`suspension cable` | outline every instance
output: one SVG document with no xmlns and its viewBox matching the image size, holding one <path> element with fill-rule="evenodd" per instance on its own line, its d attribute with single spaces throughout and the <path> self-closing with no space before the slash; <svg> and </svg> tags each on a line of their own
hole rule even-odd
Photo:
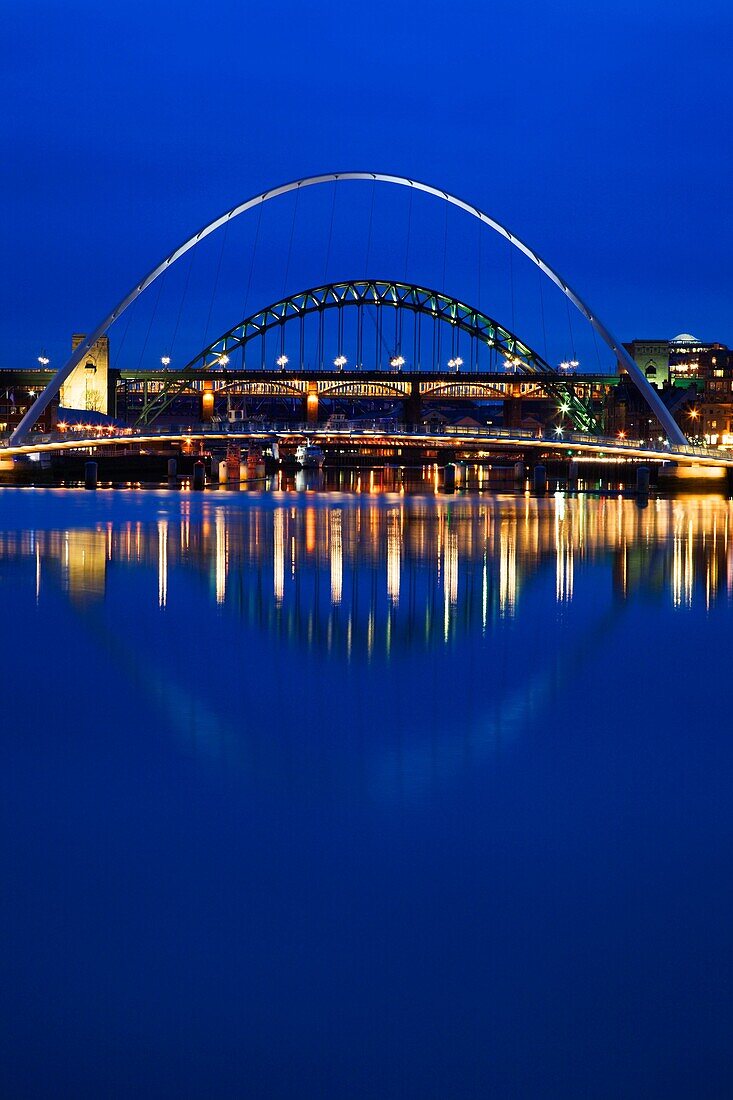
<svg viewBox="0 0 733 1100">
<path fill-rule="evenodd" d="M 204 336 L 204 346 L 208 345 L 208 337 L 214 302 L 219 280 L 225 244 L 229 227 L 228 221 L 224 228 L 224 232 L 222 236 L 222 242 L 220 248 L 216 271 L 209 308 Z"/>
<path fill-rule="evenodd" d="M 190 253 L 189 261 L 187 268 L 183 291 L 178 311 L 170 347 L 169 354 L 172 359 L 176 342 L 178 332 L 183 310 L 187 295 L 193 264 L 194 256 L 196 251 L 194 248 Z"/>
<path fill-rule="evenodd" d="M 369 274 L 369 267 L 371 250 L 374 207 L 376 185 L 376 181 L 372 181 L 369 219 L 368 228 L 366 256 L 365 269 L 364 275 L 368 280 Z"/>
<path fill-rule="evenodd" d="M 324 267 L 323 284 L 327 284 L 328 268 L 329 264 L 333 230 L 335 212 L 337 189 L 336 183 L 334 181 L 332 195 L 332 201 L 329 228 L 328 240 Z"/>
<path fill-rule="evenodd" d="M 407 282 L 407 276 L 409 261 L 409 257 L 411 230 L 412 207 L 413 201 L 413 189 L 409 189 L 408 213 L 407 224 L 407 234 L 403 275 L 403 281 Z"/>
<path fill-rule="evenodd" d="M 281 296 L 284 298 L 286 292 L 291 260 L 293 243 L 298 207 L 300 192 L 299 188 L 296 193 L 289 242 L 286 265 Z"/>
<path fill-rule="evenodd" d="M 140 354 L 138 362 L 138 371 L 141 368 L 153 324 L 156 316 L 159 303 L 161 296 L 162 288 L 168 273 L 167 270 L 159 281 L 158 291 L 155 297 L 154 302 L 153 310 L 150 318 L 145 337 Z"/>
<path fill-rule="evenodd" d="M 256 257 L 258 249 L 261 222 L 262 220 L 262 213 L 264 204 L 260 204 L 258 208 L 258 215 L 256 225 L 255 238 L 251 254 L 248 277 L 242 314 L 245 319 L 248 315 L 248 309 L 250 293 Z"/>
<path fill-rule="evenodd" d="M 130 325 L 132 314 L 128 312 L 126 323 L 124 327 L 122 337 L 119 345 L 115 353 L 113 369 L 117 368 L 118 364 Z"/>
<path fill-rule="evenodd" d="M 538 268 L 538 282 L 540 294 L 540 309 L 543 338 L 543 352 L 545 361 L 547 361 L 547 342 L 545 320 L 543 284 L 543 277 L 541 272 Z"/>
<path fill-rule="evenodd" d="M 576 357 L 574 337 L 571 313 L 570 310 L 570 302 L 566 297 L 567 314 L 570 337 L 572 356 L 573 361 L 575 361 Z"/>
<path fill-rule="evenodd" d="M 513 255 L 514 249 L 511 242 L 508 242 L 509 252 L 510 282 L 511 310 L 511 326 L 512 332 L 516 332 L 515 313 L 514 273 L 513 268 Z"/>
</svg>

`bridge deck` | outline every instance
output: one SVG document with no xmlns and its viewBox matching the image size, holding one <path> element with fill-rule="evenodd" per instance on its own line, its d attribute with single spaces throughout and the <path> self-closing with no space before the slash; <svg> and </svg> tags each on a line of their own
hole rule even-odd
<svg viewBox="0 0 733 1100">
<path fill-rule="evenodd" d="M 522 429 L 470 428 L 447 427 L 437 430 L 398 428 L 390 430 L 369 427 L 340 429 L 318 426 L 252 423 L 247 425 L 230 427 L 217 425 L 179 430 L 146 430 L 122 429 L 110 434 L 103 434 L 107 429 L 59 432 L 41 437 L 30 443 L 0 448 L 0 459 L 34 453 L 48 453 L 79 450 L 97 451 L 113 447 L 162 445 L 168 443 L 213 442 L 298 442 L 306 439 L 328 443 L 339 442 L 390 446 L 411 445 L 430 449 L 457 446 L 480 446 L 517 449 L 532 449 L 659 462 L 674 461 L 689 465 L 733 468 L 733 453 L 693 445 L 679 446 L 588 436 L 583 433 L 567 432 L 542 435 Z"/>
</svg>

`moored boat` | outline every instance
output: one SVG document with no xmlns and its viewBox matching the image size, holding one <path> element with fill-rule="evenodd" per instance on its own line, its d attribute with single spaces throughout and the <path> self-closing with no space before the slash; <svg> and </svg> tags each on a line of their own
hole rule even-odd
<svg viewBox="0 0 733 1100">
<path fill-rule="evenodd" d="M 305 442 L 299 445 L 295 454 L 296 464 L 303 469 L 318 469 L 322 468 L 325 459 L 325 455 L 322 449 L 318 444 Z"/>
</svg>

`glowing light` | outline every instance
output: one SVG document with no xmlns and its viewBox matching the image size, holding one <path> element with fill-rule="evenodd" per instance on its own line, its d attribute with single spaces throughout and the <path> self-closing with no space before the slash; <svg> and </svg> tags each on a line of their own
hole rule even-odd
<svg viewBox="0 0 733 1100">
<path fill-rule="evenodd" d="M 689 411 L 688 415 L 693 419 L 697 419 L 699 416 L 699 411 L 694 408 Z"/>
<path fill-rule="evenodd" d="M 334 360 L 334 364 L 338 369 L 342 369 L 347 364 L 348 360 L 343 354 L 339 354 Z"/>
<path fill-rule="evenodd" d="M 405 360 L 403 356 L 397 355 L 391 358 L 390 362 L 390 366 L 394 368 L 399 369 L 405 364 Z"/>
<path fill-rule="evenodd" d="M 448 364 L 447 364 L 449 368 L 458 370 L 463 364 L 463 359 L 458 356 L 448 360 Z"/>
<path fill-rule="evenodd" d="M 570 406 L 567 404 L 561 404 L 559 408 L 560 410 L 563 414 L 567 414 L 569 412 Z"/>
<path fill-rule="evenodd" d="M 218 364 L 222 366 L 226 366 L 229 362 L 229 357 L 226 353 L 222 353 L 218 359 Z"/>
<path fill-rule="evenodd" d="M 282 369 L 287 365 L 289 361 L 286 355 L 283 354 L 278 357 L 276 361 L 276 365 Z"/>
<path fill-rule="evenodd" d="M 160 608 L 165 608 L 167 603 L 168 571 L 168 524 L 167 520 L 158 520 L 158 604 Z"/>
<path fill-rule="evenodd" d="M 285 551 L 285 509 L 277 508 L 274 513 L 273 520 L 273 579 L 275 600 L 278 605 L 282 603 L 284 595 Z"/>
<path fill-rule="evenodd" d="M 340 509 L 333 509 L 330 514 L 330 569 L 331 591 L 331 601 L 334 606 L 341 604 L 343 580 L 343 550 L 342 527 L 342 514 Z"/>
<path fill-rule="evenodd" d="M 563 430 L 561 426 L 557 426 L 554 430 L 555 430 L 555 434 L 559 436 L 562 435 Z"/>
<path fill-rule="evenodd" d="M 618 434 L 618 438 L 621 439 L 625 439 L 626 437 L 626 432 L 622 430 L 619 430 Z"/>
<path fill-rule="evenodd" d="M 399 602 L 401 579 L 401 543 L 400 514 L 398 509 L 393 509 L 387 512 L 387 594 L 392 605 L 397 606 Z"/>
<path fill-rule="evenodd" d="M 165 355 L 161 357 L 161 363 L 164 367 L 168 367 L 171 363 L 171 359 L 169 355 Z"/>
<path fill-rule="evenodd" d="M 38 363 L 44 367 L 49 365 L 50 359 L 44 354 L 40 354 L 37 359 Z"/>
<path fill-rule="evenodd" d="M 215 522 L 215 580 L 216 602 L 220 605 L 225 602 L 227 581 L 228 555 L 228 541 L 224 516 L 218 511 Z"/>
</svg>

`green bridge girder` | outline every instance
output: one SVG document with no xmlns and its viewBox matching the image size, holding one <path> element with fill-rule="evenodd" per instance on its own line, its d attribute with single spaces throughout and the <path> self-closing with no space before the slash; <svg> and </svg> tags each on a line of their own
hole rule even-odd
<svg viewBox="0 0 733 1100">
<path fill-rule="evenodd" d="M 590 401 L 576 391 L 573 378 L 562 375 L 515 334 L 485 313 L 443 293 L 413 284 L 398 281 L 365 279 L 330 283 L 289 296 L 242 320 L 202 350 L 181 369 L 163 373 L 163 386 L 144 406 L 136 424 L 141 425 L 152 423 L 197 379 L 230 378 L 235 372 L 227 370 L 232 354 L 252 341 L 294 322 L 302 323 L 307 316 L 347 308 L 379 308 L 407 310 L 445 324 L 493 349 L 506 365 L 505 381 L 510 382 L 518 376 L 530 376 L 540 381 L 545 392 L 567 409 L 567 415 L 576 429 L 597 433 L 602 429 Z M 376 374 L 387 379 L 393 370 L 372 371 L 352 368 L 343 372 L 344 376 L 363 378 Z M 283 379 L 303 375 L 303 364 L 287 362 L 277 376 Z M 248 368 L 245 375 L 252 379 L 272 378 L 273 370 Z M 475 373 L 458 369 L 449 376 L 455 381 L 476 379 Z M 425 377 L 438 371 L 404 370 L 403 377 Z M 606 376 L 611 384 L 614 376 Z"/>
</svg>

